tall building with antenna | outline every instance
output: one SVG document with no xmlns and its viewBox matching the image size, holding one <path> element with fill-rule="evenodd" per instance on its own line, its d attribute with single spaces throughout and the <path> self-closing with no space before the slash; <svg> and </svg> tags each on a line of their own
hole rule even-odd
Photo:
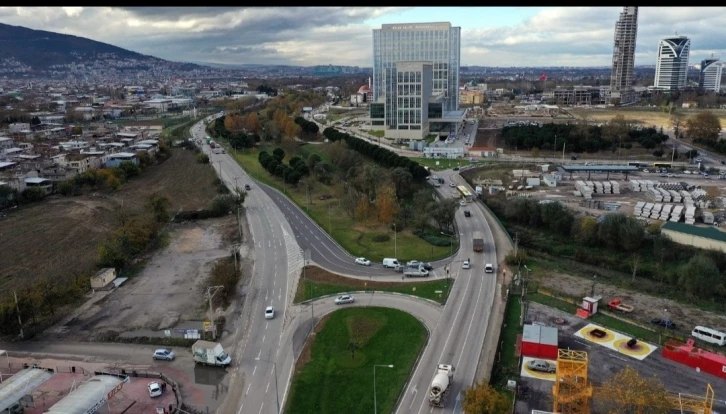
<svg viewBox="0 0 726 414">
<path fill-rule="evenodd" d="M 636 44 L 638 21 L 638 7 L 624 7 L 615 26 L 612 66 L 610 88 L 610 96 L 611 100 L 619 100 L 621 104 L 634 102 L 636 96 L 632 87 L 633 78 L 634 58 Z"/>
</svg>

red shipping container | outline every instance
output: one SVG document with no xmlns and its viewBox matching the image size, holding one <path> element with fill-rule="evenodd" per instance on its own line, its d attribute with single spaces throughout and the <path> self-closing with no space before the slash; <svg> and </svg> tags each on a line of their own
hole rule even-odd
<svg viewBox="0 0 726 414">
<path fill-rule="evenodd" d="M 523 329 L 521 354 L 524 356 L 538 358 L 540 353 L 539 349 L 540 335 L 540 326 L 534 325 L 525 324 Z"/>
<path fill-rule="evenodd" d="M 697 368 L 704 372 L 708 373 L 721 378 L 726 379 L 726 356 L 701 349 L 694 346 L 695 341 L 692 339 L 688 339 L 686 345 L 675 341 L 667 341 L 664 345 L 662 351 L 662 355 L 667 358 L 693 368 Z"/>
<path fill-rule="evenodd" d="M 558 329 L 551 327 L 545 327 L 540 327 L 539 344 L 538 356 L 541 358 L 550 359 L 556 360 L 558 356 Z"/>
</svg>

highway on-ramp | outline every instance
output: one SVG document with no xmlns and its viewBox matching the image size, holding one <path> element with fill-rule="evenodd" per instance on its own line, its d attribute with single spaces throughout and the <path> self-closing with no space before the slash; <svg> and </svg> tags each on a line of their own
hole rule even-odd
<svg viewBox="0 0 726 414">
<path fill-rule="evenodd" d="M 296 355 L 309 330 L 295 322 L 303 307 L 291 305 L 303 262 L 304 250 L 310 250 L 310 260 L 331 271 L 354 277 L 374 277 L 378 280 L 400 280 L 399 275 L 377 265 L 367 267 L 356 265 L 353 258 L 336 243 L 296 205 L 278 191 L 252 180 L 228 154 L 215 154 L 203 145 L 214 167 L 219 169 L 223 180 L 231 187 L 252 184 L 245 204 L 255 246 L 254 276 L 245 303 L 242 317 L 246 319 L 242 331 L 234 335 L 232 353 L 234 360 L 229 396 L 218 412 L 275 412 L 277 404 L 284 404 Z M 481 206 L 475 203 L 457 209 L 456 218 L 461 247 L 455 257 L 437 264 L 437 275 L 444 278 L 443 263 L 449 262 L 449 271 L 455 282 L 440 318 L 431 331 L 430 339 L 405 391 L 397 413 L 430 412 L 426 393 L 437 365 L 441 363 L 452 364 L 456 368 L 448 403 L 442 412 L 461 412 L 460 392 L 474 382 L 496 290 L 497 263 L 493 237 Z M 473 234 L 475 230 L 483 231 L 485 239 L 484 252 L 473 252 Z M 392 294 L 373 298 L 379 305 L 398 307 Z M 467 185 L 456 171 L 449 170 L 439 174 L 458 184 Z M 278 315 L 270 321 L 263 319 L 264 308 L 271 304 L 277 309 Z M 203 141 L 205 134 L 201 123 L 193 128 L 195 138 Z M 448 186 L 437 189 L 443 197 L 456 196 Z M 483 273 L 486 262 L 495 265 L 494 273 Z M 462 261 L 471 258 L 471 269 L 462 269 Z M 471 217 L 464 217 L 464 209 L 471 210 Z"/>
</svg>

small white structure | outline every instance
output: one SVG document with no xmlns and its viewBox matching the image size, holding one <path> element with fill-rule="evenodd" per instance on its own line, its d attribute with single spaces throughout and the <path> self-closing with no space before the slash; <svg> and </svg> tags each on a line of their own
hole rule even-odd
<svg viewBox="0 0 726 414">
<path fill-rule="evenodd" d="M 104 268 L 99 270 L 95 275 L 90 278 L 90 284 L 93 289 L 101 289 L 113 282 L 117 276 L 115 268 Z"/>
<path fill-rule="evenodd" d="M 552 188 L 556 187 L 557 182 L 554 176 L 549 174 L 545 174 L 542 178 L 543 183 L 548 187 Z"/>
</svg>

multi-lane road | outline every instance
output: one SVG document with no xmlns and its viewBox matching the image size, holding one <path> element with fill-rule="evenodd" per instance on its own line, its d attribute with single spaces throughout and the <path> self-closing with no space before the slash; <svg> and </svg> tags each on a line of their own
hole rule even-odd
<svg viewBox="0 0 726 414">
<path fill-rule="evenodd" d="M 243 311 L 244 324 L 234 341 L 237 345 L 232 352 L 238 361 L 232 369 L 229 396 L 220 410 L 224 412 L 276 412 L 278 401 L 282 405 L 286 397 L 295 357 L 301 348 L 311 323 L 307 306 L 292 306 L 291 300 L 306 252 L 309 260 L 331 271 L 348 276 L 400 281 L 399 275 L 377 264 L 367 267 L 356 265 L 353 258 L 334 241 L 296 205 L 277 190 L 253 181 L 228 154 L 213 154 L 204 143 L 202 149 L 210 154 L 210 160 L 229 187 L 251 185 L 246 204 L 256 256 L 254 276 Z M 472 204 L 466 207 L 473 214 L 466 218 L 461 207 L 456 214 L 461 248 L 454 257 L 434 264 L 436 277 L 446 277 L 444 268 L 446 264 L 455 282 L 446 305 L 438 308 L 439 314 L 430 316 L 427 323 L 431 336 L 404 394 L 397 413 L 430 412 L 426 394 L 437 363 L 448 363 L 456 367 L 450 402 L 442 412 L 461 412 L 459 392 L 474 381 L 496 288 L 496 276 L 483 273 L 485 263 L 496 264 L 495 245 L 486 243 L 484 252 L 473 253 L 472 239 L 474 230 L 484 231 L 486 240 L 494 240 L 480 205 Z M 393 295 L 380 295 L 369 301 L 358 299 L 358 303 L 395 307 L 418 315 L 421 301 Z M 279 316 L 272 320 L 263 319 L 264 308 L 269 305 L 275 306 Z M 441 175 L 458 184 L 465 184 L 456 171 L 446 171 Z M 194 137 L 204 142 L 205 133 L 201 123 L 193 128 Z M 443 197 L 451 197 L 451 188 L 443 187 L 439 189 Z M 471 258 L 472 268 L 463 270 L 462 261 Z M 314 314 L 317 320 L 325 307 Z"/>
</svg>

